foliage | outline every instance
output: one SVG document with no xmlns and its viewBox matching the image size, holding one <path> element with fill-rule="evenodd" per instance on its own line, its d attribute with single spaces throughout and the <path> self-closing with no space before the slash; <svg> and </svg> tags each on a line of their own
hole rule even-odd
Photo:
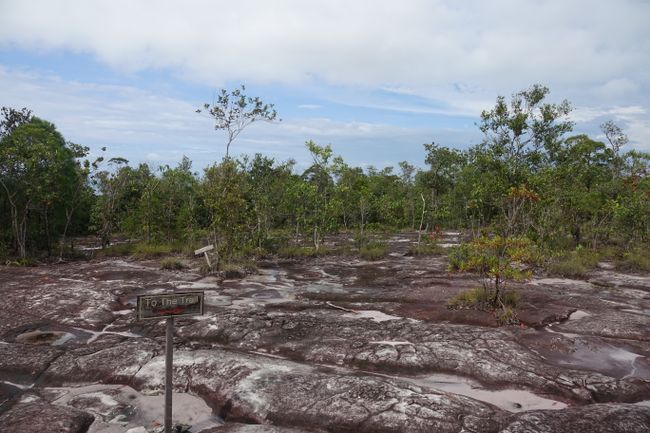
<svg viewBox="0 0 650 433">
<path fill-rule="evenodd" d="M 245 94 L 246 89 L 244 85 L 240 87 L 229 91 L 222 89 L 215 100 L 212 104 L 205 103 L 202 109 L 196 109 L 197 113 L 207 112 L 214 120 L 214 126 L 215 130 L 223 130 L 227 134 L 225 159 L 229 159 L 229 149 L 231 144 L 244 129 L 254 122 L 260 120 L 269 121 L 273 121 L 277 119 L 277 114 L 273 104 L 266 104 L 258 97 L 250 97 Z"/>
<path fill-rule="evenodd" d="M 616 260 L 616 267 L 621 270 L 627 271 L 646 272 L 650 272 L 650 255 L 647 250 L 635 248 L 623 254 L 622 257 Z"/>
<path fill-rule="evenodd" d="M 599 254 L 593 251 L 579 247 L 572 251 L 562 254 L 550 260 L 547 269 L 551 274 L 569 278 L 586 278 L 588 271 L 597 265 L 599 258 Z"/>
<path fill-rule="evenodd" d="M 479 125 L 484 139 L 464 151 L 432 143 L 424 145 L 426 168 L 402 160 L 397 167 L 354 167 L 337 155 L 332 147 L 307 140 L 305 146 L 312 157 L 312 165 L 300 171 L 293 160 L 278 161 L 260 154 L 226 159 L 195 172 L 189 159 L 183 157 L 177 166 L 130 165 L 124 158 L 88 161 L 88 148 L 66 141 L 51 123 L 33 117 L 29 110 L 2 109 L 0 121 L 0 242 L 7 257 L 24 256 L 58 248 L 62 256 L 70 237 L 87 233 L 97 234 L 106 249 L 117 235 L 148 245 L 215 243 L 215 266 L 239 260 L 248 255 L 283 254 L 293 256 L 319 255 L 326 235 L 338 232 L 356 233 L 358 250 L 370 243 L 373 230 L 418 230 L 420 241 L 412 254 L 431 254 L 439 250 L 423 235 L 451 227 L 479 239 L 489 233 L 504 239 L 530 238 L 537 245 L 567 258 L 549 262 L 553 272 L 569 275 L 573 262 L 579 275 L 589 268 L 571 252 L 577 249 L 598 250 L 611 246 L 621 250 L 616 261 L 643 269 L 643 252 L 650 247 L 650 153 L 625 150 L 628 140 L 622 129 L 611 121 L 602 124 L 604 143 L 584 135 L 570 135 L 572 124 L 566 119 L 571 109 L 569 102 L 550 103 L 548 88 L 537 84 L 508 98 L 498 97 L 493 108 L 483 111 Z M 228 132 L 227 156 L 230 144 L 244 128 L 257 120 L 277 120 L 273 107 L 256 98 L 247 97 L 244 88 L 221 92 L 215 103 L 204 108 L 215 120 L 215 128 Z M 458 271 L 474 253 L 471 244 L 449 250 L 449 267 Z M 311 243 L 314 248 L 291 247 Z"/>
<path fill-rule="evenodd" d="M 78 159 L 87 155 L 88 149 L 66 141 L 53 124 L 30 115 L 24 108 L 22 112 L 3 108 L 4 119 L 0 126 L 3 135 L 0 144 L 0 192 L 2 199 L 0 206 L 8 211 L 9 220 L 7 226 L 11 228 L 11 241 L 21 259 L 26 257 L 28 244 L 51 251 L 60 233 L 66 234 L 73 209 L 69 205 L 76 197 L 79 190 L 86 186 L 85 173 Z"/>
<path fill-rule="evenodd" d="M 474 305 L 484 308 L 488 307 L 501 310 L 501 314 L 507 313 L 509 299 L 514 299 L 512 295 L 506 298 L 506 291 L 511 283 L 523 281 L 531 276 L 529 265 L 539 262 L 539 255 L 531 241 L 527 238 L 519 237 L 508 238 L 496 235 L 491 237 L 484 236 L 478 238 L 456 250 L 453 262 L 450 261 L 450 268 L 455 268 L 462 272 L 473 272 L 478 274 L 481 280 L 483 292 L 479 298 L 474 292 L 464 295 L 468 298 L 462 298 L 450 301 L 450 306 L 466 305 L 470 301 L 476 301 Z"/>
<path fill-rule="evenodd" d="M 307 246 L 287 246 L 279 249 L 278 254 L 280 257 L 289 258 L 305 258 L 318 257 L 328 255 L 332 253 L 330 249 L 322 246 L 319 248 Z"/>
<path fill-rule="evenodd" d="M 174 271 L 175 270 L 183 270 L 187 268 L 187 266 L 181 261 L 177 259 L 173 258 L 167 258 L 162 260 L 160 265 L 161 269 L 166 270 Z"/>
<path fill-rule="evenodd" d="M 360 257 L 366 260 L 378 260 L 382 258 L 387 254 L 388 250 L 387 245 L 382 242 L 369 242 L 361 247 L 359 251 Z"/>
</svg>

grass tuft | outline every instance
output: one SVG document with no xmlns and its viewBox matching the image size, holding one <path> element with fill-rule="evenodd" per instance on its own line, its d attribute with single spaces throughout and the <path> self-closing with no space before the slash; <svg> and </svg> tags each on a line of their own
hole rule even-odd
<svg viewBox="0 0 650 433">
<path fill-rule="evenodd" d="M 386 256 L 388 249 L 386 244 L 377 242 L 371 242 L 359 248 L 359 253 L 360 257 L 366 260 L 378 260 Z"/>
<path fill-rule="evenodd" d="M 173 258 L 166 258 L 161 261 L 161 269 L 165 270 L 176 271 L 182 270 L 187 268 L 187 266 L 181 261 L 177 259 Z"/>
</svg>

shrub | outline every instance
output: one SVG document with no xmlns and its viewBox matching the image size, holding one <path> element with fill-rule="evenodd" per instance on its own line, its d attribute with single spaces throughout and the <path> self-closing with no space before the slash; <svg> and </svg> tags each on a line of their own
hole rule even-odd
<svg viewBox="0 0 650 433">
<path fill-rule="evenodd" d="M 317 257 L 327 255 L 331 253 L 330 249 L 324 246 L 320 246 L 317 250 L 315 247 L 291 246 L 287 246 L 279 249 L 278 254 L 280 257 L 291 258 L 300 258 Z"/>
<path fill-rule="evenodd" d="M 551 260 L 546 269 L 552 274 L 561 276 L 567 278 L 585 278 L 589 270 L 595 267 L 599 260 L 599 253 L 580 247 L 578 247 L 573 251 L 563 254 L 562 254 Z"/>
<path fill-rule="evenodd" d="M 451 309 L 462 309 L 466 308 L 477 309 L 492 309 L 492 304 L 494 297 L 494 292 L 486 289 L 483 287 L 478 287 L 465 291 L 461 292 L 456 295 L 447 302 L 447 307 Z M 514 291 L 507 291 L 502 294 L 502 301 L 505 308 L 516 308 L 520 298 L 520 295 Z"/>
<path fill-rule="evenodd" d="M 482 309 L 487 307 L 489 302 L 489 292 L 482 287 L 478 287 L 465 291 L 459 293 L 452 298 L 448 300 L 447 305 L 449 309 L 458 309 L 471 308 Z"/>
<path fill-rule="evenodd" d="M 478 273 L 483 287 L 459 294 L 447 303 L 452 308 L 476 308 L 502 310 L 495 313 L 499 323 L 508 323 L 515 318 L 513 309 L 516 305 L 518 295 L 507 291 L 508 284 L 528 279 L 533 274 L 527 267 L 540 261 L 540 255 L 535 246 L 529 239 L 521 237 L 482 236 L 467 244 L 463 244 L 453 250 L 454 255 L 450 260 L 449 268 L 461 271 Z M 508 320 L 501 321 L 501 316 Z"/>
<path fill-rule="evenodd" d="M 429 242 L 423 243 L 419 245 L 411 246 L 409 250 L 410 254 L 415 256 L 424 255 L 436 255 L 443 254 L 445 250 L 436 243 L 438 242 L 430 241 Z"/>
<path fill-rule="evenodd" d="M 161 269 L 173 271 L 174 270 L 182 270 L 187 268 L 187 267 L 184 263 L 177 259 L 172 258 L 168 258 L 161 261 Z"/>
<path fill-rule="evenodd" d="M 449 266 L 449 271 L 457 271 L 461 269 L 462 264 L 468 261 L 470 254 L 470 243 L 463 243 L 459 245 L 451 248 L 450 247 L 448 256 Z"/>
<path fill-rule="evenodd" d="M 386 245 L 382 243 L 375 242 L 371 242 L 363 246 L 359 250 L 359 254 L 361 258 L 368 260 L 379 260 L 385 256 L 388 250 Z"/>
<path fill-rule="evenodd" d="M 650 271 L 650 255 L 647 251 L 643 251 L 640 249 L 634 249 L 630 251 L 625 253 L 624 253 L 622 257 L 616 261 L 616 268 L 627 271 Z"/>
</svg>

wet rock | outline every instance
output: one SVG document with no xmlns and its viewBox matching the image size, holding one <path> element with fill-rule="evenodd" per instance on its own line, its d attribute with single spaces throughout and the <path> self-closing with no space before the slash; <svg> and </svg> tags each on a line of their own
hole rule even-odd
<svg viewBox="0 0 650 433">
<path fill-rule="evenodd" d="M 6 383 L 0 382 L 0 413 L 4 407 L 9 404 L 10 401 L 17 395 L 21 394 L 21 389 L 15 386 Z"/>
<path fill-rule="evenodd" d="M 534 433 L 561 432 L 584 433 L 650 433 L 650 408 L 632 405 L 594 404 L 589 406 L 569 408 L 562 411 L 535 411 L 525 412 L 512 416 L 506 420 L 501 429 L 500 433 Z"/>
<path fill-rule="evenodd" d="M 556 327 L 557 331 L 586 335 L 596 335 L 604 337 L 637 340 L 650 342 L 650 328 L 648 324 L 650 321 L 650 316 L 634 314 L 613 310 L 607 312 L 575 320 L 568 321 Z"/>
<path fill-rule="evenodd" d="M 234 424 L 230 423 L 219 427 L 204 431 L 201 433 L 316 433 L 318 430 L 300 430 L 289 428 L 278 427 L 267 425 L 243 424 Z"/>
<path fill-rule="evenodd" d="M 53 361 L 63 353 L 60 349 L 45 346 L 36 346 L 13 343 L 0 344 L 0 380 L 10 381 L 25 384 L 31 384 L 44 372 Z"/>
<path fill-rule="evenodd" d="M 496 432 L 498 426 L 495 420 L 503 415 L 499 409 L 466 397 L 417 386 L 405 382 L 364 375 L 349 375 L 321 372 L 301 364 L 219 350 L 201 351 L 175 353 L 174 384 L 176 388 L 193 390 L 204 398 L 228 421 L 241 421 L 257 423 L 267 423 L 296 428 L 318 428 L 332 432 L 423 432 L 428 431 L 457 432 L 463 429 Z M 162 389 L 164 380 L 164 358 L 158 356 L 142 368 L 135 377 L 134 384 L 145 389 Z"/>
<path fill-rule="evenodd" d="M 50 386 L 80 383 L 118 383 L 127 384 L 140 369 L 145 364 L 162 350 L 156 341 L 144 338 L 130 339 L 113 345 L 110 340 L 106 343 L 99 342 L 68 351 L 53 362 L 42 376 L 43 383 Z"/>
<path fill-rule="evenodd" d="M 614 396 L 621 401 L 633 401 L 641 394 L 650 392 L 650 383 L 625 379 L 621 380 L 596 372 L 583 371 L 551 364 L 514 340 L 512 331 L 451 324 L 433 324 L 408 320 L 389 320 L 355 319 L 354 315 L 329 309 L 286 313 L 277 312 L 261 313 L 257 311 L 226 313 L 182 327 L 177 333 L 186 339 L 211 341 L 246 350 L 264 350 L 296 360 L 320 364 L 339 365 L 388 372 L 424 373 L 429 372 L 450 372 L 475 378 L 481 382 L 499 387 L 506 383 L 579 401 L 609 401 Z M 412 344 L 390 344 L 407 341 Z M 265 325 L 270 320 L 273 326 Z M 531 333 L 542 334 L 531 329 Z M 284 326 L 291 322 L 289 329 Z"/>
<path fill-rule="evenodd" d="M 90 414 L 73 408 L 54 405 L 47 402 L 41 399 L 30 399 L 25 402 L 18 403 L 13 406 L 6 412 L 0 415 L 0 426 L 3 431 L 9 432 L 32 433 L 85 433 L 95 418 Z"/>
</svg>

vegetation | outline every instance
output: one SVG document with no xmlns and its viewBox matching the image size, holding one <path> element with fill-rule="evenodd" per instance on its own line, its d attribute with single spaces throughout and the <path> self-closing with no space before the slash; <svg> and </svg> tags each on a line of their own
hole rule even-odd
<svg viewBox="0 0 650 433">
<path fill-rule="evenodd" d="M 166 258 L 161 261 L 161 269 L 166 270 L 174 271 L 175 270 L 182 270 L 187 268 L 187 266 L 181 261 L 177 259 L 173 258 Z"/>
<path fill-rule="evenodd" d="M 517 321 L 513 311 L 519 296 L 507 291 L 512 283 L 524 281 L 532 275 L 529 266 L 538 262 L 539 257 L 531 241 L 523 237 L 505 237 L 497 235 L 490 237 L 482 236 L 463 246 L 453 255 L 453 259 L 450 263 L 450 267 L 459 271 L 474 272 L 478 274 L 483 287 L 460 294 L 449 301 L 448 306 L 452 308 L 473 307 L 481 309 L 498 310 L 498 315 L 508 323 Z"/>
<path fill-rule="evenodd" d="M 428 242 L 428 234 L 443 226 L 466 230 L 476 241 L 451 252 L 451 267 L 480 273 L 491 282 L 493 304 L 505 314 L 504 283 L 517 280 L 514 250 L 532 250 L 532 244 L 563 258 L 553 261 L 554 271 L 564 275 L 589 269 L 579 253 L 617 247 L 616 264 L 637 269 L 648 269 L 644 253 L 650 244 L 650 154 L 625 149 L 628 137 L 611 121 L 603 125 L 604 142 L 584 135 L 571 135 L 570 103 L 546 103 L 549 89 L 536 85 L 515 94 L 509 100 L 499 96 L 493 109 L 482 112 L 479 125 L 484 140 L 464 151 L 429 143 L 424 146 L 426 167 L 421 169 L 403 160 L 396 168 L 351 167 L 329 146 L 307 140 L 306 145 L 314 162 L 304 171 L 296 171 L 294 161 L 279 162 L 260 154 L 232 159 L 228 153 L 233 140 L 253 121 L 278 119 L 272 105 L 244 95 L 245 88 L 222 92 L 216 102 L 203 108 L 215 121 L 215 128 L 227 132 L 226 158 L 197 172 L 189 159 L 183 158 L 176 167 L 132 166 L 123 158 L 88 160 L 88 149 L 65 140 L 53 124 L 33 116 L 29 110 L 3 109 L 0 121 L 0 254 L 10 258 L 69 252 L 67 239 L 84 234 L 97 234 L 106 250 L 152 257 L 194 247 L 214 242 L 215 269 L 255 254 L 275 253 L 289 257 L 321 255 L 330 251 L 322 243 L 326 233 L 349 232 L 366 239 L 373 230 L 418 230 L 422 235 L 414 254 L 436 252 L 435 242 Z M 382 257 L 382 246 L 358 242 L 361 256 Z M 116 234 L 136 240 L 134 246 L 111 246 Z"/>
</svg>

